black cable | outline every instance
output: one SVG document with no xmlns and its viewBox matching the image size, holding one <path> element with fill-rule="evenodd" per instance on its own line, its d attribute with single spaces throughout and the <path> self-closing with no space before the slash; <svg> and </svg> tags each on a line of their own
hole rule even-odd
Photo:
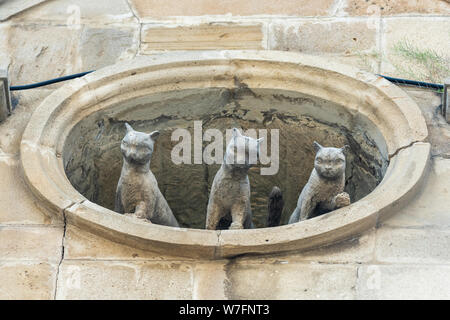
<svg viewBox="0 0 450 320">
<path fill-rule="evenodd" d="M 27 85 L 15 86 L 10 86 L 10 91 L 31 89 L 56 83 L 76 78 L 81 77 L 96 70 L 92 70 L 90 71 L 84 72 L 70 75 L 48 80 L 46 81 L 36 83 Z M 378 75 L 394 83 L 400 84 L 404 84 L 416 86 L 436 89 L 440 90 L 444 89 L 444 86 L 440 84 L 430 83 L 418 81 L 396 78 L 391 77 L 378 74 Z"/>
<path fill-rule="evenodd" d="M 380 76 L 394 83 L 411 85 L 415 86 L 431 88 L 440 90 L 444 89 L 444 85 L 443 85 L 432 83 L 417 81 L 391 77 L 378 74 L 378 76 Z"/>
<path fill-rule="evenodd" d="M 52 84 L 76 78 L 81 77 L 94 71 L 96 70 L 92 70 L 90 71 L 84 72 L 70 75 L 57 78 L 48 80 L 46 81 L 36 83 L 27 85 L 15 86 L 10 86 L 10 91 L 21 90 L 25 90 L 35 88 Z"/>
</svg>

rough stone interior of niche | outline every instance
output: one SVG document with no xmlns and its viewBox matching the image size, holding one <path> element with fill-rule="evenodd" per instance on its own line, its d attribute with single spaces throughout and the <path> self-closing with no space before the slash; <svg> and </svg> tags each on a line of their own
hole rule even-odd
<svg viewBox="0 0 450 320">
<path fill-rule="evenodd" d="M 285 203 L 282 218 L 282 224 L 286 223 L 295 206 L 299 194 L 307 180 L 313 167 L 314 151 L 312 144 L 315 140 L 325 146 L 342 146 L 347 143 L 351 148 L 347 155 L 346 186 L 345 191 L 350 194 L 352 202 L 357 201 L 372 191 L 382 179 L 388 164 L 384 141 L 376 127 L 360 115 L 353 115 L 337 104 L 296 92 L 267 89 L 252 90 L 243 87 L 235 89 L 217 88 L 178 91 L 161 93 L 122 102 L 109 107 L 106 111 L 99 112 L 84 119 L 73 129 L 66 142 L 63 156 L 66 173 L 73 186 L 88 199 L 109 209 L 113 209 L 115 191 L 122 163 L 120 142 L 125 133 L 124 123 L 129 122 L 136 130 L 149 132 L 158 129 L 161 133 L 156 144 L 151 164 L 151 168 L 157 179 L 160 188 L 181 225 L 185 227 L 204 228 L 208 198 L 212 182 L 219 165 L 193 164 L 174 165 L 170 157 L 171 148 L 179 142 L 171 142 L 171 133 L 177 128 L 187 128 L 192 134 L 195 121 L 202 120 L 203 131 L 209 128 L 216 128 L 222 131 L 236 127 L 244 129 L 279 129 L 280 141 L 280 165 L 278 173 L 272 176 L 260 176 L 258 170 L 251 170 L 249 176 L 252 190 L 251 202 L 255 227 L 264 227 L 267 216 L 267 198 L 273 186 L 278 185 L 283 192 Z M 204 142 L 203 147 L 210 143 Z"/>
</svg>

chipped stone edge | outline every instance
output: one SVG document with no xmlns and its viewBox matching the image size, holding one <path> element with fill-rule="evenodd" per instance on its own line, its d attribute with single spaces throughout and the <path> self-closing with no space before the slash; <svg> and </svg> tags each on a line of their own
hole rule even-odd
<svg viewBox="0 0 450 320">
<path fill-rule="evenodd" d="M 46 2 L 49 0 L 29 0 L 25 1 L 22 1 L 18 6 L 17 3 L 10 4 L 6 3 L 2 4 L 4 12 L 0 15 L 0 22 L 6 21 L 12 17 L 20 13 L 38 5 L 44 2 Z M 7 8 L 4 7 L 6 6 Z M 13 7 L 16 6 L 15 8 Z"/>
<path fill-rule="evenodd" d="M 210 51 L 198 53 L 167 54 L 156 57 L 143 57 L 102 69 L 62 87 L 46 98 L 33 114 L 23 136 L 20 149 L 23 173 L 33 193 L 50 214 L 65 218 L 67 222 L 114 241 L 142 249 L 164 254 L 210 259 L 218 259 L 248 254 L 310 249 L 351 237 L 375 226 L 381 218 L 393 214 L 402 204 L 404 199 L 415 193 L 429 162 L 430 144 L 425 142 L 428 132 L 423 118 L 417 105 L 400 89 L 381 78 L 352 67 L 331 63 L 326 59 L 294 53 L 265 51 Z M 314 82 L 340 79 L 339 90 L 355 91 L 353 99 L 366 88 L 369 93 L 362 92 L 363 100 L 350 101 L 342 100 L 344 107 L 353 108 L 352 112 L 376 113 L 379 121 L 392 136 L 387 150 L 390 160 L 386 174 L 379 186 L 367 196 L 351 205 L 322 216 L 295 224 L 263 229 L 214 231 L 167 227 L 133 220 L 90 202 L 75 190 L 65 175 L 61 154 L 65 139 L 73 126 L 90 113 L 106 109 L 113 100 L 128 98 L 126 88 L 133 88 L 132 92 L 154 93 L 152 85 L 162 91 L 182 89 L 186 87 L 206 87 L 215 85 L 234 86 L 233 76 L 243 78 L 250 88 L 257 87 L 262 80 L 252 73 L 251 63 L 263 64 L 263 70 L 256 71 L 271 79 L 282 82 L 281 86 L 304 76 L 299 70 L 288 75 L 277 73 L 280 66 L 306 71 L 314 80 L 308 89 L 314 88 Z M 198 74 L 193 71 L 184 74 L 176 68 L 184 71 L 188 68 L 196 68 Z M 216 81 L 214 77 L 221 74 L 226 76 Z M 383 112 L 391 112 L 393 117 L 386 117 Z M 405 168 L 409 168 L 409 174 L 405 176 Z M 141 78 L 132 76 L 140 73 Z M 177 85 L 172 84 L 177 77 Z"/>
</svg>

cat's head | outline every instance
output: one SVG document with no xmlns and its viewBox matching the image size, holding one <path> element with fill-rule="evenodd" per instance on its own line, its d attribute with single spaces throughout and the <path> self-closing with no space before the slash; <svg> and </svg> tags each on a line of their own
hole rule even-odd
<svg viewBox="0 0 450 320">
<path fill-rule="evenodd" d="M 260 144 L 265 138 L 255 139 L 248 136 L 243 136 L 237 128 L 232 128 L 232 138 L 227 146 L 226 153 L 224 159 L 225 163 L 234 167 L 239 168 L 246 169 L 256 164 L 259 156 Z"/>
<path fill-rule="evenodd" d="M 159 135 L 159 131 L 154 131 L 148 134 L 143 132 L 136 131 L 127 123 L 125 123 L 126 128 L 127 132 L 121 143 L 121 151 L 124 158 L 128 163 L 133 164 L 142 165 L 147 163 L 150 161 L 153 151 L 155 141 Z"/>
<path fill-rule="evenodd" d="M 346 160 L 344 152 L 348 147 L 347 145 L 341 148 L 325 147 L 321 146 L 318 142 L 314 142 L 314 146 L 316 153 L 314 165 L 315 169 L 320 176 L 326 179 L 336 179 L 340 177 L 345 174 Z"/>
</svg>

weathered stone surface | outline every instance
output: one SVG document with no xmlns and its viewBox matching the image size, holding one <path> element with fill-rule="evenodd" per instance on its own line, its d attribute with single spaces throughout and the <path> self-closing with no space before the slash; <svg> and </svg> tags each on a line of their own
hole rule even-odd
<svg viewBox="0 0 450 320">
<path fill-rule="evenodd" d="M 312 262 L 327 264 L 353 264 L 370 263 L 374 258 L 376 231 L 377 230 L 374 229 L 354 238 L 346 240 L 327 246 L 302 252 L 293 252 L 268 255 L 262 255 L 255 257 L 250 256 L 246 257 L 239 257 L 239 262 L 252 264 L 279 264 L 314 263 Z"/>
<path fill-rule="evenodd" d="M 87 260 L 161 260 L 174 259 L 164 255 L 160 255 L 147 251 L 120 244 L 95 235 L 70 224 L 66 231 L 64 243 L 64 255 L 65 259 L 76 260 L 74 259 Z"/>
<path fill-rule="evenodd" d="M 440 14 L 445 15 L 450 13 L 450 5 L 448 1 L 444 0 L 397 0 L 393 1 L 389 0 L 374 0 L 370 1 L 352 0 L 348 0 L 344 6 L 343 10 L 350 15 L 361 16 L 378 14 L 381 15 L 414 14 Z"/>
<path fill-rule="evenodd" d="M 280 261 L 273 264 L 231 264 L 227 266 L 227 273 L 230 283 L 227 290 L 227 296 L 231 299 L 297 299 L 301 300 L 306 299 L 354 299 L 356 291 L 356 266 L 350 265 L 331 265 L 291 263 L 288 261 Z"/>
<path fill-rule="evenodd" d="M 190 265 L 177 262 L 123 262 L 113 261 L 109 262 L 93 261 L 64 261 L 60 267 L 56 299 L 192 299 L 192 269 Z"/>
<path fill-rule="evenodd" d="M 220 300 L 227 299 L 226 295 L 226 291 L 229 284 L 225 270 L 225 268 L 227 261 L 219 261 L 212 263 L 196 263 L 194 268 L 193 287 L 193 299 L 203 300 L 208 299 Z"/>
<path fill-rule="evenodd" d="M 412 228 L 436 228 L 441 229 L 450 228 L 450 208 L 444 204 L 448 203 L 450 189 L 448 183 L 450 180 L 450 159 L 440 158 L 437 157 L 432 160 L 432 164 L 428 178 L 421 193 L 411 202 L 409 206 L 403 208 L 389 220 L 385 221 L 383 225 L 394 227 Z M 432 231 L 427 237 L 433 243 Z M 395 233 L 395 229 L 390 232 Z"/>
<path fill-rule="evenodd" d="M 98 27 L 85 28 L 81 36 L 79 52 L 79 58 L 81 61 L 81 70 L 85 71 L 90 70 L 95 70 L 118 62 L 123 60 L 127 60 L 132 58 L 137 54 L 138 46 L 139 28 L 137 27 Z"/>
<path fill-rule="evenodd" d="M 446 18 L 418 17 L 399 17 L 397 18 L 387 18 L 383 19 L 382 50 L 383 57 L 381 67 L 381 73 L 394 76 L 417 80 L 442 83 L 444 77 L 448 76 L 449 65 L 450 37 L 450 19 Z M 395 48 L 401 46 L 400 50 Z"/>
<path fill-rule="evenodd" d="M 348 55 L 343 54 L 337 55 L 329 55 L 328 58 L 332 61 L 336 61 L 340 63 L 350 65 L 357 68 L 371 73 L 378 74 L 380 73 L 379 69 L 381 58 L 379 54 L 375 51 L 371 51 L 367 52 L 362 52 L 354 54 Z"/>
<path fill-rule="evenodd" d="M 450 242 L 450 230 L 445 231 L 421 229 L 408 229 L 398 228 L 392 229 L 385 227 L 377 230 L 377 237 L 375 253 L 376 259 L 381 262 L 398 263 L 450 263 L 450 253 L 447 246 Z"/>
<path fill-rule="evenodd" d="M 8 41 L 11 57 L 10 76 L 12 85 L 26 84 L 50 79 L 69 74 L 96 69 L 127 59 L 134 57 L 137 51 L 137 45 L 138 27 L 86 27 L 73 29 L 63 26 L 33 25 L 15 25 L 11 27 Z M 63 85 L 59 83 L 52 86 L 57 87 Z M 54 35 L 50 38 L 48 34 Z"/>
<path fill-rule="evenodd" d="M 98 0 L 94 1 L 86 0 L 59 0 L 57 1 L 47 1 L 42 4 L 24 12 L 14 17 L 13 21 L 57 21 L 66 24 L 76 26 L 78 22 L 85 23 L 93 22 L 98 23 L 111 23 L 115 22 L 123 25 L 132 22 L 136 21 L 127 3 L 127 0 Z"/>
<path fill-rule="evenodd" d="M 333 0 L 320 0 L 312 2 L 305 0 L 294 1 L 286 0 L 278 0 L 274 1 L 268 0 L 257 0 L 241 1 L 237 0 L 225 1 L 204 0 L 196 1 L 189 0 L 185 1 L 170 0 L 162 2 L 155 0 L 130 0 L 138 16 L 142 19 L 160 19 L 167 16 L 191 16 L 214 15 L 225 15 L 229 14 L 238 16 L 257 15 L 282 15 L 305 16 L 322 16 L 331 13 L 334 2 Z"/>
<path fill-rule="evenodd" d="M 22 165 L 22 171 L 26 171 L 29 173 L 25 178 L 30 191 L 36 199 L 38 203 L 52 219 L 56 219 L 63 220 L 63 210 L 77 202 L 85 200 L 85 198 L 68 185 L 66 178 L 59 170 L 62 168 L 62 164 L 56 154 L 47 148 L 36 148 L 35 144 L 29 140 L 23 139 L 21 145 L 21 158 L 34 163 L 29 165 Z M 43 161 L 51 164 L 49 170 L 39 170 L 38 162 Z M 32 128 L 28 133 L 28 137 L 32 137 Z M 43 197 L 43 193 L 46 193 L 46 197 Z M 25 131 L 24 138 L 27 133 Z M 60 184 L 58 187 L 58 180 Z"/>
<path fill-rule="evenodd" d="M 7 42 L 3 40 L 4 41 L 0 41 L 0 69 L 2 69 L 6 70 L 9 66 L 10 60 L 9 53 L 7 47 Z M 0 23 L 0 39 L 8 39 L 8 38 L 10 23 Z"/>
<path fill-rule="evenodd" d="M 32 299 L 53 299 L 54 295 L 57 270 L 57 265 L 43 262 L 16 262 L 4 262 L 0 263 L 0 299 L 23 299 L 27 300 Z"/>
<path fill-rule="evenodd" d="M 18 85 L 41 81 L 81 71 L 84 68 L 80 62 L 78 50 L 81 34 L 81 30 L 74 30 L 64 27 L 37 25 L 17 25 L 11 26 L 8 43 L 11 57 L 10 73 L 11 81 L 11 85 Z"/>
<path fill-rule="evenodd" d="M 26 260 L 43 261 L 56 263 L 61 259 L 62 249 L 63 227 L 0 227 L 0 260 Z"/>
<path fill-rule="evenodd" d="M 12 102 L 14 109 L 10 117 L 8 117 L 4 124 L 0 126 L 0 154 L 6 154 L 14 156 L 19 154 L 20 142 L 23 133 L 30 117 L 35 109 L 42 101 L 47 96 L 52 92 L 52 90 L 36 88 L 32 90 L 13 91 L 11 95 Z"/>
<path fill-rule="evenodd" d="M 398 300 L 409 299 L 450 299 L 450 266 L 446 265 L 436 266 L 392 265 L 367 265 L 358 268 L 357 299 L 394 299 Z"/>
<path fill-rule="evenodd" d="M 0 184 L 0 207 L 4 209 L 0 211 L 0 224 L 36 224 L 63 223 L 60 221 L 53 221 L 39 208 L 38 203 L 34 197 L 30 195 L 29 191 L 21 175 L 19 160 L 19 153 L 20 141 L 23 132 L 33 111 L 46 96 L 53 91 L 45 89 L 33 89 L 35 90 L 17 91 L 12 95 L 13 105 L 16 107 L 11 115 L 0 127 L 0 174 L 3 183 Z"/>
<path fill-rule="evenodd" d="M 332 19 L 330 20 L 300 21 L 276 21 L 270 24 L 269 29 L 269 49 L 273 50 L 296 51 L 307 53 L 321 53 L 356 54 L 363 51 L 367 51 L 376 50 L 377 40 L 376 28 L 369 28 L 368 24 L 364 21 L 345 21 Z"/>
<path fill-rule="evenodd" d="M 308 261 L 312 261 L 328 263 L 365 263 L 373 260 L 375 245 L 375 231 L 373 230 L 358 237 L 340 242 L 336 244 L 300 253 L 292 253 L 288 255 L 281 255 L 273 259 L 292 262 Z"/>
<path fill-rule="evenodd" d="M 450 158 L 450 145 L 448 142 L 450 139 L 450 128 L 442 114 L 440 106 L 442 102 L 442 94 L 431 90 L 426 90 L 415 87 L 402 87 L 417 103 L 425 119 L 428 129 L 430 133 L 429 138 L 431 145 L 431 157 L 437 157 Z M 440 162 L 439 161 L 439 166 L 445 166 L 444 162 Z M 438 165 L 437 161 L 436 165 Z"/>
<path fill-rule="evenodd" d="M 6 155 L 0 153 L 0 174 L 2 183 L 0 183 L 0 224 L 49 224 L 53 222 L 36 204 L 36 200 L 30 193 L 21 177 L 21 173 L 17 156 Z M 55 220 L 53 223 L 57 223 Z"/>
<path fill-rule="evenodd" d="M 2 1 L 0 4 L 0 21 L 2 21 L 6 20 L 12 16 L 17 14 L 25 10 L 45 1 L 46 0 L 5 0 L 7 1 Z"/>
<path fill-rule="evenodd" d="M 218 240 L 218 231 L 211 231 L 181 228 L 176 228 L 163 226 L 146 222 L 139 219 L 132 219 L 99 206 L 88 201 L 84 201 L 81 205 L 75 205 L 65 211 L 68 224 L 73 224 L 83 229 L 100 234 L 104 237 L 120 243 L 124 243 L 133 247 L 158 253 L 164 255 L 175 257 L 183 257 L 187 256 L 195 258 L 204 258 L 211 259 L 215 257 L 216 247 Z M 103 233 L 105 229 L 115 230 L 108 235 Z M 131 229 L 135 233 L 134 236 L 130 236 Z"/>
<path fill-rule="evenodd" d="M 226 24 L 218 23 L 216 24 L 205 24 L 185 26 L 144 25 L 142 30 L 141 43 L 142 41 L 141 52 L 142 54 L 150 53 L 155 50 L 195 50 L 228 49 L 263 49 L 263 36 L 261 24 Z"/>
<path fill-rule="evenodd" d="M 387 220 L 397 213 L 399 209 L 408 205 L 421 190 L 429 167 L 430 143 L 417 142 L 408 148 L 401 149 L 395 156 L 390 159 L 390 164 L 396 163 L 387 170 L 383 180 L 371 195 L 378 191 L 378 198 L 390 203 L 387 207 L 380 211 L 377 221 L 378 225 Z M 384 181 L 390 180 L 398 182 L 388 188 Z M 397 195 L 395 200 L 389 197 L 397 193 L 402 194 L 401 198 Z M 393 170 L 394 166 L 403 170 Z M 403 183 L 397 183 L 401 181 Z"/>
<path fill-rule="evenodd" d="M 139 39 L 139 27 L 125 0 L 120 0 L 112 2 L 83 1 L 63 1 L 64 3 L 52 1 L 36 7 L 14 18 L 14 22 L 9 29 L 9 36 L 6 37 L 7 51 L 11 57 L 10 78 L 13 85 L 24 84 L 41 81 L 73 73 L 96 69 L 115 63 L 121 60 L 132 58 L 136 55 Z M 104 25 L 97 23 L 91 26 L 84 24 L 90 21 L 98 21 L 104 19 Z M 123 25 L 113 27 L 109 24 L 120 21 Z M 49 88 L 61 86 L 63 84 L 55 84 Z M 47 20 L 57 25 L 48 24 Z M 108 8 L 106 15 L 104 7 Z M 131 23 L 126 23 L 127 18 Z M 52 33 L 52 37 L 47 36 Z"/>
</svg>

